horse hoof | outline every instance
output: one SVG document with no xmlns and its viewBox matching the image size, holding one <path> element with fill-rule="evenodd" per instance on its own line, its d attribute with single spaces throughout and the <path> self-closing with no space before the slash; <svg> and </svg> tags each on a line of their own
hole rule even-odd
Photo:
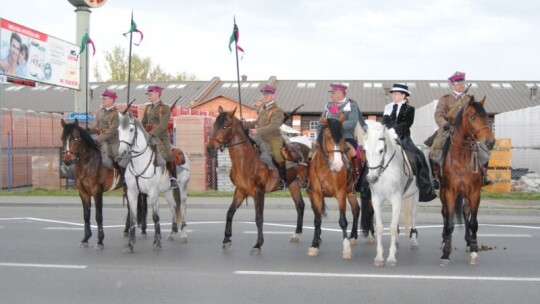
<svg viewBox="0 0 540 304">
<path fill-rule="evenodd" d="M 397 261 L 395 260 L 387 260 L 385 264 L 387 268 L 388 267 L 393 267 L 397 266 Z"/>
<path fill-rule="evenodd" d="M 232 242 L 228 241 L 230 242 L 223 243 L 222 245 L 222 249 L 228 249 L 232 246 Z"/>
<path fill-rule="evenodd" d="M 469 262 L 470 265 L 478 265 L 479 261 L 478 254 L 476 252 L 472 252 L 470 255 Z"/>
<path fill-rule="evenodd" d="M 155 251 L 156 252 L 161 250 L 162 249 L 162 245 L 161 242 L 155 242 L 153 246 L 153 251 Z"/>
<path fill-rule="evenodd" d="M 79 248 L 87 248 L 88 246 L 88 242 L 81 242 Z"/>
<path fill-rule="evenodd" d="M 123 233 L 123 237 L 126 238 L 129 236 L 129 233 L 125 231 Z"/>
<path fill-rule="evenodd" d="M 441 259 L 440 262 L 440 266 L 443 266 L 444 267 L 449 265 L 450 264 L 450 260 L 448 259 Z"/>
<path fill-rule="evenodd" d="M 123 253 L 126 254 L 132 254 L 134 250 L 133 251 L 133 246 L 131 245 L 127 245 L 124 249 Z"/>
<path fill-rule="evenodd" d="M 174 241 L 174 235 L 172 234 L 170 234 L 167 238 L 168 241 Z"/>
<path fill-rule="evenodd" d="M 357 243 L 357 239 L 355 238 L 349 238 L 349 241 L 350 245 L 356 245 Z"/>
<path fill-rule="evenodd" d="M 374 266 L 379 267 L 384 266 L 384 260 L 380 259 L 376 259 L 378 258 L 374 259 Z"/>
<path fill-rule="evenodd" d="M 187 243 L 188 241 L 188 240 L 187 236 L 182 236 L 180 239 L 180 243 Z"/>
<path fill-rule="evenodd" d="M 312 256 L 313 257 L 318 256 L 319 250 L 319 249 L 314 247 L 310 247 L 308 250 L 307 254 L 308 256 Z"/>
<path fill-rule="evenodd" d="M 104 248 L 104 244 L 96 244 L 95 249 L 99 250 L 103 250 Z"/>
<path fill-rule="evenodd" d="M 250 250 L 250 255 L 260 255 L 261 253 L 261 248 L 255 248 L 255 247 Z"/>
<path fill-rule="evenodd" d="M 375 238 L 371 235 L 370 234 L 367 238 L 367 243 L 370 244 L 374 244 L 375 242 Z"/>
<path fill-rule="evenodd" d="M 147 237 L 147 233 L 145 232 L 141 232 L 141 237 L 142 239 L 146 239 Z"/>
<path fill-rule="evenodd" d="M 419 245 L 418 242 L 414 241 L 416 242 L 412 242 L 410 247 L 412 251 L 413 250 L 417 250 L 419 249 Z"/>
<path fill-rule="evenodd" d="M 342 258 L 345 259 L 352 259 L 352 255 L 353 256 L 351 252 L 343 252 Z"/>
<path fill-rule="evenodd" d="M 292 235 L 290 239 L 290 242 L 293 243 L 299 243 L 300 238 L 299 234 L 296 233 Z"/>
</svg>

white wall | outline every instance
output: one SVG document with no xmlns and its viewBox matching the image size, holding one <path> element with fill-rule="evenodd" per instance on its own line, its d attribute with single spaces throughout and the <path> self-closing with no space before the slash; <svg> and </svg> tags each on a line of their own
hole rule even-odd
<svg viewBox="0 0 540 304">
<path fill-rule="evenodd" d="M 411 128 L 411 137 L 413 141 L 417 146 L 421 146 L 425 140 L 433 134 L 438 128 L 435 122 L 434 115 L 435 110 L 438 100 L 434 100 L 434 101 L 430 103 L 419 108 L 415 108 L 415 117 L 413 125 Z"/>
</svg>

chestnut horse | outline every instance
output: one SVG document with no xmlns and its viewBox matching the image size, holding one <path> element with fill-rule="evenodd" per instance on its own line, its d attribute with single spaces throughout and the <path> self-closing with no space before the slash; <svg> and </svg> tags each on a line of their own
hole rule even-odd
<svg viewBox="0 0 540 304">
<path fill-rule="evenodd" d="M 449 265 L 449 257 L 452 250 L 452 235 L 454 228 L 454 215 L 459 223 L 462 221 L 461 214 L 465 220 L 465 239 L 470 253 L 469 262 L 472 266 L 478 263 L 478 255 L 477 232 L 478 228 L 477 215 L 480 202 L 480 190 L 483 184 L 480 168 L 476 160 L 479 143 L 485 145 L 490 151 L 496 142 L 488 121 L 488 117 L 483 107 L 486 97 L 479 102 L 475 102 L 473 97 L 468 104 L 464 105 L 456 116 L 450 138 L 443 147 L 443 159 L 440 197 L 442 204 L 442 213 L 444 221 L 443 234 L 443 254 L 441 258 L 441 266 Z"/>
<path fill-rule="evenodd" d="M 357 178 L 350 162 L 345 153 L 345 143 L 342 123 L 345 116 L 341 115 L 340 120 L 323 118 L 322 121 L 323 128 L 317 139 L 318 143 L 317 149 L 309 166 L 309 177 L 310 187 L 308 191 L 314 215 L 314 224 L 315 228 L 312 244 L 307 253 L 310 256 L 317 256 L 319 250 L 321 230 L 322 216 L 326 212 L 325 197 L 335 197 L 338 202 L 340 215 L 339 224 L 342 230 L 343 242 L 343 249 L 342 258 L 347 259 L 352 258 L 352 254 L 350 244 L 355 243 L 358 235 L 358 221 L 360 209 L 356 196 L 353 190 L 354 185 Z M 348 198 L 351 207 L 353 216 L 353 223 L 349 239 L 347 235 L 346 202 Z"/>
<path fill-rule="evenodd" d="M 77 120 L 73 123 L 66 123 L 61 119 L 63 130 L 62 134 L 63 160 L 66 165 L 70 165 L 74 162 L 74 177 L 79 193 L 83 207 L 84 225 L 84 237 L 79 245 L 82 248 L 88 247 L 88 241 L 92 234 L 90 225 L 91 205 L 91 198 L 94 197 L 96 216 L 95 216 L 98 228 L 98 240 L 96 245 L 96 249 L 103 249 L 104 245 L 103 243 L 104 235 L 102 210 L 103 208 L 103 193 L 115 189 L 119 180 L 119 171 L 115 169 L 110 169 L 102 165 L 101 154 L 97 145 L 88 132 L 79 126 Z"/>
<path fill-rule="evenodd" d="M 249 253 L 253 255 L 259 255 L 264 241 L 263 234 L 263 218 L 265 193 L 277 191 L 281 179 L 277 170 L 271 170 L 260 160 L 258 151 L 254 147 L 240 121 L 235 116 L 236 107 L 232 112 L 224 111 L 220 105 L 219 114 L 214 123 L 212 137 L 207 145 L 207 149 L 210 155 L 215 155 L 218 149 L 223 150 L 228 148 L 232 164 L 230 178 L 235 187 L 233 199 L 227 213 L 225 231 L 222 249 L 231 248 L 232 224 L 234 214 L 247 196 L 253 197 L 255 209 L 255 220 L 258 232 L 257 242 Z M 299 163 L 287 169 L 287 185 L 296 206 L 297 216 L 297 224 L 295 233 L 291 237 L 290 242 L 297 243 L 302 232 L 304 210 L 305 204 L 302 197 L 298 178 L 299 174 L 306 174 L 306 166 Z M 301 145 L 304 159 L 307 159 L 308 147 Z"/>
</svg>

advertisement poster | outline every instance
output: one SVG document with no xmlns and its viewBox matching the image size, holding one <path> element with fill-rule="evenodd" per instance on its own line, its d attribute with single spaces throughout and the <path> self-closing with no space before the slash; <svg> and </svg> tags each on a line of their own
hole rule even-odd
<svg viewBox="0 0 540 304">
<path fill-rule="evenodd" d="M 75 89 L 79 89 L 80 76 L 79 73 L 79 46 L 67 42 L 10 21 L 4 19 L 0 19 L 0 75 L 12 76 L 23 79 Z"/>
</svg>

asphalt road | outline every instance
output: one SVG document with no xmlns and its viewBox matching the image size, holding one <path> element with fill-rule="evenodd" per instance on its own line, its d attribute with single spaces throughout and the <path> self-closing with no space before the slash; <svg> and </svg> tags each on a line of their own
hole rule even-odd
<svg viewBox="0 0 540 304">
<path fill-rule="evenodd" d="M 104 213 L 105 234 L 105 250 L 94 250 L 97 232 L 94 228 L 89 248 L 78 248 L 82 235 L 82 210 L 78 198 L 54 198 L 0 197 L 0 303 L 290 303 L 350 303 L 527 303 L 536 302 L 540 294 L 540 202 L 483 201 L 480 212 L 479 244 L 488 249 L 479 253 L 480 265 L 467 265 L 468 255 L 465 251 L 464 230 L 458 227 L 454 232 L 454 249 L 449 267 L 439 267 L 442 220 L 437 202 L 421 205 L 418 216 L 419 250 L 410 250 L 406 235 L 400 236 L 397 268 L 375 267 L 373 263 L 376 247 L 362 239 L 352 249 L 354 256 L 350 261 L 341 259 L 342 244 L 335 201 L 329 200 L 329 216 L 323 220 L 322 244 L 318 258 L 306 256 L 313 234 L 313 218 L 310 206 L 306 207 L 304 231 L 299 244 L 288 243 L 297 216 L 289 199 L 267 198 L 265 214 L 265 242 L 261 256 L 248 255 L 256 240 L 253 205 L 242 207 L 235 216 L 232 247 L 226 251 L 221 248 L 225 215 L 230 199 L 220 198 L 188 198 L 188 243 L 180 243 L 178 236 L 173 242 L 164 240 L 170 229 L 170 212 L 163 204 L 160 210 L 164 238 L 162 251 L 156 253 L 152 250 L 153 230 L 146 239 L 138 234 L 134 254 L 123 255 L 124 239 L 122 235 L 125 211 L 119 198 L 106 198 Z M 383 238 L 386 253 L 390 237 L 386 234 Z"/>
</svg>

